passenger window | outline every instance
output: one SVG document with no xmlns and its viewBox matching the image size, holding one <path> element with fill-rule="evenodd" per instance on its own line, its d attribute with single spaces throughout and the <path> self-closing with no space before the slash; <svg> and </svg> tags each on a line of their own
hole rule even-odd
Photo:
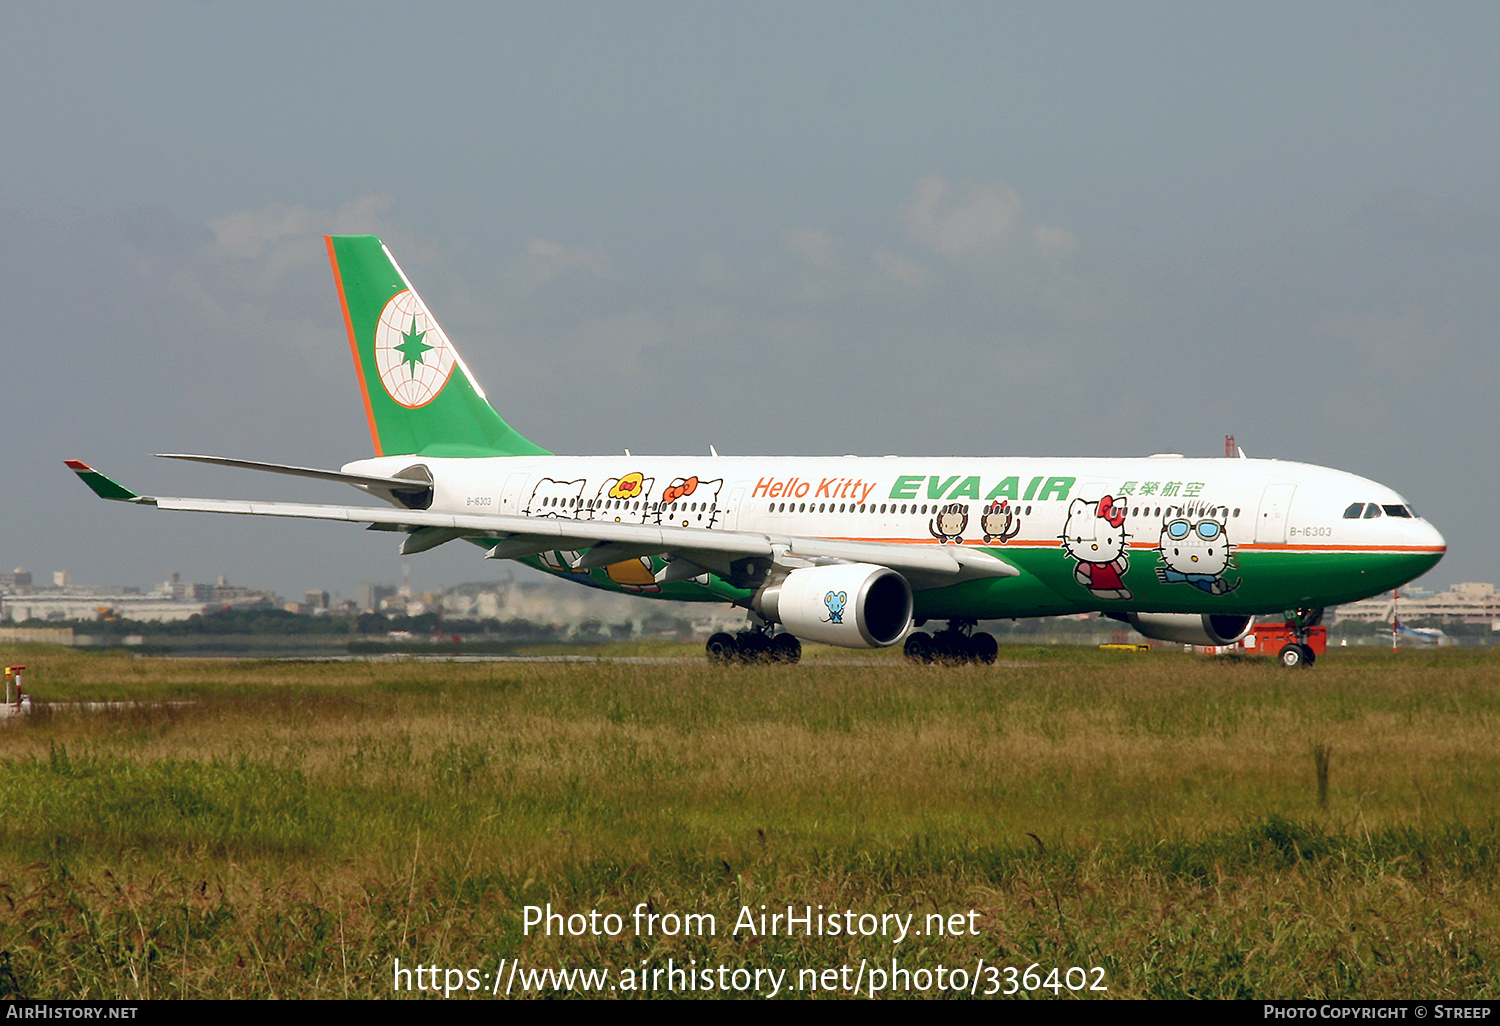
<svg viewBox="0 0 1500 1026">
<path fill-rule="evenodd" d="M 1364 503 L 1353 503 L 1343 512 L 1343 518 L 1348 519 L 1356 519 L 1360 518 L 1364 511 Z"/>
</svg>

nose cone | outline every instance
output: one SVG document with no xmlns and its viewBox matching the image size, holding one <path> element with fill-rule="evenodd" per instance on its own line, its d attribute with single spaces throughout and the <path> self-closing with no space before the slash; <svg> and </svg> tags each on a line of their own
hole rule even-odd
<svg viewBox="0 0 1500 1026">
<path fill-rule="evenodd" d="M 1400 547 L 1402 552 L 1401 562 L 1406 582 L 1414 579 L 1429 571 L 1441 560 L 1446 551 L 1446 542 L 1440 532 L 1426 520 L 1413 520 L 1403 526 L 1404 542 Z"/>
<path fill-rule="evenodd" d="M 1431 524 L 1424 520 L 1418 522 L 1421 532 L 1419 543 L 1435 550 L 1439 559 L 1446 551 L 1446 542 L 1440 532 Z"/>
</svg>

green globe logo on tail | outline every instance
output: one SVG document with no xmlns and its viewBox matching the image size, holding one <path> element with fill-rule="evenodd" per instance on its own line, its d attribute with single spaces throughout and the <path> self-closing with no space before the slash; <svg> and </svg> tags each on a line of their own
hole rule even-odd
<svg viewBox="0 0 1500 1026">
<path fill-rule="evenodd" d="M 387 393 L 402 406 L 413 409 L 425 406 L 434 399 L 446 384 L 456 364 L 454 349 L 412 291 L 406 290 L 395 295 L 387 302 L 378 319 L 375 336 L 375 352 L 377 371 Z"/>
<path fill-rule="evenodd" d="M 343 311 L 351 352 L 376 455 L 412 454 L 439 457 L 484 457 L 518 455 L 543 455 L 547 452 L 518 433 L 497 414 L 451 342 L 381 241 L 373 236 L 327 236 L 327 248 Z"/>
</svg>

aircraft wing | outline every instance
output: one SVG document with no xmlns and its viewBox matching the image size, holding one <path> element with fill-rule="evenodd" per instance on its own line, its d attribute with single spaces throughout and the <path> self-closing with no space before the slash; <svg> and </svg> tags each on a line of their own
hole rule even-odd
<svg viewBox="0 0 1500 1026">
<path fill-rule="evenodd" d="M 99 497 L 174 510 L 366 523 L 373 529 L 407 532 L 402 554 L 419 552 L 458 538 L 491 540 L 490 558 L 517 558 L 553 550 L 582 551 L 574 566 L 586 570 L 638 556 L 657 556 L 669 561 L 662 580 L 683 579 L 709 570 L 730 580 L 755 573 L 741 561 L 762 558 L 796 566 L 860 562 L 885 566 L 904 574 L 917 589 L 942 586 L 973 578 L 1019 576 L 1017 568 L 987 552 L 956 546 L 920 545 L 854 541 L 736 531 L 544 517 L 279 502 L 143 496 L 133 492 L 77 460 L 66 463 Z M 683 571 L 673 575 L 671 563 L 684 562 Z"/>
</svg>

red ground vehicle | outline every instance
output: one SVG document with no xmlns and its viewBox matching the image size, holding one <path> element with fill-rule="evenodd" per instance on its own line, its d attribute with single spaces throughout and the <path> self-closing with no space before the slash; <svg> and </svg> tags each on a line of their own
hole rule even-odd
<svg viewBox="0 0 1500 1026">
<path fill-rule="evenodd" d="M 1286 667 L 1312 666 L 1318 656 L 1326 653 L 1327 641 L 1327 628 L 1320 625 L 1305 628 L 1306 641 L 1303 645 L 1298 643 L 1295 624 L 1288 622 L 1256 623 L 1251 631 L 1239 644 L 1246 653 L 1274 656 Z"/>
</svg>

